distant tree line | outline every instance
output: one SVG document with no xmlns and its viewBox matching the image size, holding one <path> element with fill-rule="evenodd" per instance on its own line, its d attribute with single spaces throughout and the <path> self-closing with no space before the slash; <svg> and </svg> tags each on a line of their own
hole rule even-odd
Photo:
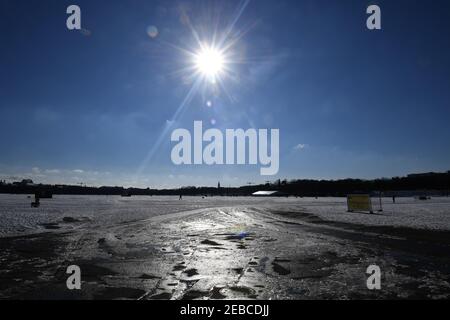
<svg viewBox="0 0 450 320">
<path fill-rule="evenodd" d="M 283 194 L 293 196 L 345 196 L 351 193 L 368 193 L 377 194 L 381 192 L 386 195 L 399 195 L 411 193 L 417 194 L 424 193 L 431 193 L 448 196 L 450 188 L 450 171 L 445 173 L 435 173 L 413 174 L 403 177 L 386 178 L 370 180 L 357 179 L 323 180 L 300 179 L 294 180 L 279 180 L 270 183 L 237 187 L 197 187 L 191 186 L 173 189 L 129 188 L 114 186 L 93 187 L 74 185 L 55 185 L 33 184 L 31 180 L 22 180 L 21 182 L 9 183 L 0 180 L 0 193 L 23 194 L 33 194 L 37 192 L 47 192 L 51 194 L 94 195 L 122 195 L 126 196 L 135 195 L 179 195 L 222 196 L 247 196 L 257 191 L 279 191 Z"/>
</svg>

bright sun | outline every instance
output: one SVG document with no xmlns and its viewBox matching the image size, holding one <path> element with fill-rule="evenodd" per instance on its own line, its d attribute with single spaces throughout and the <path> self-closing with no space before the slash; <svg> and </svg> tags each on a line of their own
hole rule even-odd
<svg viewBox="0 0 450 320">
<path fill-rule="evenodd" d="M 225 60 L 223 54 L 219 50 L 208 47 L 200 49 L 202 50 L 199 53 L 195 55 L 195 65 L 199 72 L 205 76 L 214 78 L 220 74 L 224 70 Z"/>
</svg>

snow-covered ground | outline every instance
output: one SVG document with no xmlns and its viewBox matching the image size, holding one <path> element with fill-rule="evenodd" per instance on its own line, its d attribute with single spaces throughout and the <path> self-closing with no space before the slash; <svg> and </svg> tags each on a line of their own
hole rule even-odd
<svg viewBox="0 0 450 320">
<path fill-rule="evenodd" d="M 413 198 L 397 198 L 394 205 L 391 198 L 382 198 L 383 212 L 375 212 L 375 214 L 353 213 L 347 212 L 346 198 L 263 198 L 241 197 L 185 197 L 180 201 L 178 197 L 160 196 L 139 196 L 128 198 L 117 196 L 87 196 L 57 195 L 52 199 L 42 199 L 40 208 L 30 208 L 31 199 L 26 195 L 16 195 L 0 194 L 0 237 L 4 236 L 31 233 L 51 229 L 53 224 L 59 224 L 56 228 L 73 228 L 70 224 L 66 225 L 62 223 L 64 218 L 71 218 L 88 222 L 90 227 L 98 225 L 105 226 L 147 219 L 159 215 L 205 208 L 236 207 L 242 208 L 246 207 L 259 208 L 270 211 L 287 211 L 313 214 L 325 220 L 377 226 L 399 226 L 423 229 L 431 229 L 450 230 L 450 198 L 444 197 L 438 197 L 423 201 Z M 372 199 L 377 203 L 379 199 Z"/>
<path fill-rule="evenodd" d="M 352 212 L 347 212 L 346 198 L 299 199 L 299 210 L 316 215 L 325 220 L 344 222 L 366 225 L 383 226 L 391 226 L 408 227 L 422 229 L 445 230 L 450 230 L 450 197 L 436 197 L 429 200 L 422 200 L 407 197 L 409 198 L 397 198 L 395 205 L 390 198 L 382 198 L 382 212 L 378 212 L 379 204 L 379 199 L 372 198 L 374 210 L 374 214 L 368 214 Z"/>
<path fill-rule="evenodd" d="M 342 198 L 290 198 L 196 197 L 139 197 L 123 198 L 115 196 L 56 196 L 52 199 L 42 200 L 41 208 L 30 209 L 30 199 L 22 195 L 0 195 L 0 272 L 3 276 L 0 291 L 0 299 L 289 299 L 448 299 L 450 295 L 449 275 L 450 271 L 450 202 L 448 198 L 435 198 L 425 201 L 408 198 L 398 198 L 396 204 L 392 204 L 392 199 L 383 199 L 383 212 L 367 213 L 346 213 L 346 200 Z M 66 286 L 66 267 L 74 264 L 80 266 L 83 276 L 83 290 L 69 291 Z M 366 282 L 368 265 L 378 265 L 383 273 L 382 291 L 368 290 Z M 448 231 L 426 230 L 422 229 L 442 229 Z M 394 228 L 394 226 L 415 228 Z"/>
<path fill-rule="evenodd" d="M 46 224 L 59 223 L 66 217 L 74 218 L 81 221 L 88 221 L 90 226 L 100 225 L 105 226 L 147 219 L 155 216 L 198 209 L 228 206 L 257 205 L 260 201 L 254 198 L 218 197 L 213 198 L 191 197 L 185 197 L 181 200 L 176 196 L 135 196 L 130 198 L 117 196 L 100 196 L 56 195 L 51 199 L 41 199 L 41 204 L 39 208 L 31 208 L 30 204 L 33 200 L 33 196 L 21 195 L 0 194 L 0 237 L 8 235 L 24 234 L 44 230 Z"/>
</svg>

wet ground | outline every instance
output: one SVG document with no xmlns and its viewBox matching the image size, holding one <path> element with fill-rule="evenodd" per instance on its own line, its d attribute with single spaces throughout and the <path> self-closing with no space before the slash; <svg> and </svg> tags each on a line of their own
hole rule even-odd
<svg viewBox="0 0 450 320">
<path fill-rule="evenodd" d="M 418 299 L 448 299 L 450 295 L 450 232 L 412 229 L 404 227 L 370 226 L 344 222 L 328 221 L 300 208 L 234 207 L 201 209 L 157 216 L 142 220 L 95 227 L 88 221 L 68 217 L 44 226 L 46 232 L 32 235 L 4 238 L 0 239 L 0 298 L 37 299 Z M 71 291 L 66 288 L 66 267 L 75 264 L 81 267 L 82 289 Z M 366 268 L 373 264 L 378 265 L 382 271 L 381 290 L 368 290 Z"/>
</svg>

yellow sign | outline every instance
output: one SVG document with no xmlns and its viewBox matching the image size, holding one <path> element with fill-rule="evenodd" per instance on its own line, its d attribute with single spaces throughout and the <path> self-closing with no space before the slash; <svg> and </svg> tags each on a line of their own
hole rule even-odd
<svg viewBox="0 0 450 320">
<path fill-rule="evenodd" d="M 348 195 L 347 198 L 347 202 L 348 210 L 349 212 L 358 211 L 367 211 L 373 213 L 371 200 L 370 195 L 366 194 L 358 194 L 356 195 Z"/>
</svg>

